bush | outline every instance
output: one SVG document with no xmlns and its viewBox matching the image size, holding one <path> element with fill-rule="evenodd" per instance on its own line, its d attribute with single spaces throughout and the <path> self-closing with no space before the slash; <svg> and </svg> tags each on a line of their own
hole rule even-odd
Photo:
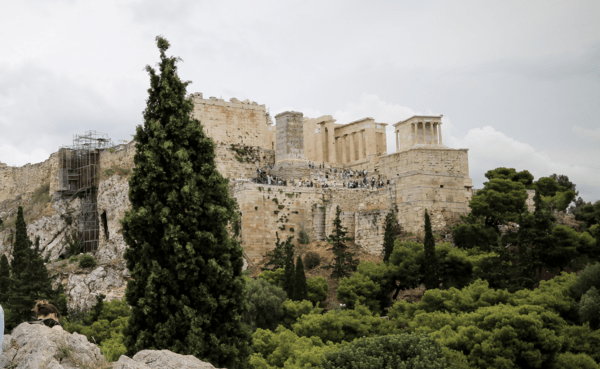
<svg viewBox="0 0 600 369">
<path fill-rule="evenodd" d="M 327 369 L 351 369 L 374 368 L 438 369 L 449 368 L 440 345 L 426 335 L 420 335 L 404 333 L 393 335 L 373 337 L 358 339 L 343 347 L 338 352 L 326 352 L 320 368 Z"/>
<path fill-rule="evenodd" d="M 283 315 L 282 325 L 287 328 L 291 329 L 292 325 L 296 323 L 299 318 L 305 315 L 310 314 L 320 314 L 323 310 L 319 308 L 313 308 L 313 304 L 309 300 L 295 301 L 288 299 L 283 304 Z"/>
<path fill-rule="evenodd" d="M 307 252 L 304 257 L 304 263 L 306 270 L 311 270 L 320 265 L 321 261 L 321 257 L 318 253 L 314 252 L 310 251 L 312 252 Z"/>
<path fill-rule="evenodd" d="M 574 354 L 569 352 L 567 353 L 562 353 L 558 355 L 553 368 L 558 369 L 568 368 L 571 369 L 596 369 L 600 368 L 600 365 L 596 364 L 596 362 L 586 354 Z"/>
<path fill-rule="evenodd" d="M 96 266 L 98 264 L 97 263 L 93 256 L 84 254 L 81 258 L 78 265 L 80 269 L 81 268 L 91 268 Z"/>
<path fill-rule="evenodd" d="M 75 256 L 71 256 L 69 259 L 69 263 L 72 264 L 78 262 L 78 260 L 79 260 L 77 256 L 73 255 Z"/>
<path fill-rule="evenodd" d="M 316 306 L 327 298 L 328 290 L 329 286 L 326 279 L 320 276 L 315 277 L 307 279 L 308 291 L 308 299 Z"/>
<path fill-rule="evenodd" d="M 596 329 L 600 328 L 600 294 L 596 287 L 591 287 L 582 297 L 579 304 L 579 315 L 581 323 L 589 323 L 592 329 Z"/>
<path fill-rule="evenodd" d="M 247 292 L 248 290 L 247 300 L 249 304 L 249 309 L 244 316 L 244 321 L 254 332 L 257 328 L 266 329 L 275 329 L 278 325 L 283 316 L 282 304 L 287 299 L 287 295 L 283 289 L 271 284 L 262 278 L 255 280 L 251 280 L 247 282 Z"/>
<path fill-rule="evenodd" d="M 305 244 L 305 245 L 310 243 L 310 237 L 308 233 L 304 228 L 305 227 L 301 227 L 301 229 L 299 232 L 299 236 L 298 240 L 300 244 Z"/>
<path fill-rule="evenodd" d="M 271 284 L 278 287 L 283 288 L 284 284 L 285 269 L 283 268 L 278 268 L 278 269 L 274 271 L 266 270 L 261 273 L 258 275 L 258 279 L 262 279 L 265 280 Z"/>
<path fill-rule="evenodd" d="M 592 264 L 588 264 L 578 277 L 575 283 L 572 288 L 573 296 L 578 302 L 584 294 L 592 287 L 595 287 L 600 290 L 600 263 L 597 263 Z"/>
</svg>

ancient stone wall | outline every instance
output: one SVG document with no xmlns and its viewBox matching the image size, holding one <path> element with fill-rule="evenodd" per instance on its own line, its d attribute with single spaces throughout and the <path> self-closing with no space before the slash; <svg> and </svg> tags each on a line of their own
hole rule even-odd
<svg viewBox="0 0 600 369">
<path fill-rule="evenodd" d="M 276 144 L 272 140 L 273 136 L 270 132 L 275 128 L 271 125 L 272 121 L 266 110 L 265 105 L 259 105 L 255 102 L 251 102 L 247 100 L 243 101 L 233 98 L 228 102 L 214 97 L 207 99 L 203 99 L 202 93 L 195 93 L 191 95 L 194 104 L 193 117 L 199 120 L 203 126 L 206 134 L 210 137 L 217 143 L 231 144 L 232 143 L 259 147 L 273 150 Z"/>
<path fill-rule="evenodd" d="M 58 185 L 56 172 L 58 163 L 56 153 L 53 153 L 50 158 L 43 162 L 34 164 L 27 164 L 21 167 L 10 167 L 8 166 L 0 167 L 0 202 L 31 192 L 43 185 L 50 185 L 51 195 Z"/>
</svg>

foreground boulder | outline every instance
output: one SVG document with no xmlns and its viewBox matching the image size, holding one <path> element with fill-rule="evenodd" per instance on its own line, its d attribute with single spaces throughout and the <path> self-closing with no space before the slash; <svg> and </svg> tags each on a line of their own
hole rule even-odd
<svg viewBox="0 0 600 369">
<path fill-rule="evenodd" d="M 71 334 L 63 330 L 52 329 L 43 325 L 23 323 L 14 329 L 11 335 L 5 335 L 2 344 L 2 355 L 0 355 L 0 369 L 8 368 L 13 369 L 64 369 L 85 367 L 92 368 L 100 368 L 106 364 L 106 360 L 96 345 L 89 342 L 85 336 L 75 333 Z"/>
<path fill-rule="evenodd" d="M 113 369 L 198 369 L 215 369 L 215 367 L 209 363 L 204 362 L 191 355 L 182 355 L 174 353 L 168 350 L 162 350 L 158 351 L 150 350 L 143 350 L 134 355 L 132 359 L 124 355 L 121 356 L 117 362 L 113 364 Z"/>
</svg>

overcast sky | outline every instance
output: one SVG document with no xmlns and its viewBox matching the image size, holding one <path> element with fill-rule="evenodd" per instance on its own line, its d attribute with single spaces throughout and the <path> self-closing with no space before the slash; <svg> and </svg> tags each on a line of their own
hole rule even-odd
<svg viewBox="0 0 600 369">
<path fill-rule="evenodd" d="M 72 136 L 90 129 L 106 133 L 116 142 L 133 139 L 134 127 L 141 123 L 149 81 L 144 67 L 160 60 L 154 37 L 162 33 L 173 45 L 167 53 L 181 57 L 179 76 L 192 82 L 187 92 L 202 92 L 205 97 L 248 99 L 267 106 L 273 116 L 284 110 L 300 111 L 309 117 L 331 114 L 340 124 L 365 117 L 392 124 L 416 114 L 443 114 L 443 139 L 448 147 L 469 149 L 470 174 L 476 188 L 482 188 L 485 171 L 501 166 L 530 170 L 536 178 L 554 173 L 569 175 L 586 201 L 600 200 L 600 1 L 459 1 L 235 1 L 78 1 L 70 0 L 0 1 L 0 161 L 15 166 L 44 161 L 62 145 L 72 145 Z M 388 138 L 388 152 L 395 150 L 392 134 Z"/>
</svg>

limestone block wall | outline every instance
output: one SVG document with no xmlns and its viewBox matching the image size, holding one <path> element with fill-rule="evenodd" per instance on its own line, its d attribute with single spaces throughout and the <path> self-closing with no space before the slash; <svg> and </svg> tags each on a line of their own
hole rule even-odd
<svg viewBox="0 0 600 369">
<path fill-rule="evenodd" d="M 447 173 L 451 175 L 461 176 L 468 180 L 469 175 L 468 160 L 468 149 L 430 148 L 425 148 L 415 147 L 408 150 L 387 155 L 379 158 L 379 171 L 383 173 L 387 173 L 388 178 L 394 177 L 406 172 L 415 171 L 421 171 L 427 173 Z"/>
<path fill-rule="evenodd" d="M 250 179 L 256 177 L 256 168 L 264 168 L 269 165 L 275 163 L 275 154 L 274 150 L 259 148 L 261 147 L 238 147 L 238 150 L 243 150 L 241 154 L 230 145 L 222 144 L 217 144 L 215 148 L 215 161 L 217 169 L 223 177 L 228 178 L 233 180 L 238 179 Z"/>
<path fill-rule="evenodd" d="M 290 111 L 287 111 L 276 115 L 277 137 L 276 162 L 288 159 L 305 159 L 304 150 L 303 117 L 302 113 Z"/>
<path fill-rule="evenodd" d="M 261 147 L 265 149 L 274 149 L 275 143 L 271 140 L 272 136 L 269 132 L 272 121 L 266 110 L 265 105 L 259 105 L 255 102 L 251 102 L 247 100 L 243 101 L 233 98 L 228 102 L 211 96 L 209 99 L 204 99 L 202 93 L 195 93 L 191 95 L 194 104 L 193 117 L 199 120 L 203 126 L 206 134 L 210 137 L 217 143 L 231 144 L 232 143 Z"/>
<path fill-rule="evenodd" d="M 0 202 L 13 198 L 26 193 L 35 191 L 40 186 L 50 184 L 50 195 L 54 192 L 58 186 L 58 178 L 56 173 L 58 164 L 57 157 L 57 153 L 53 153 L 46 161 L 34 164 L 27 164 L 21 167 L 12 167 L 6 166 L 0 167 Z"/>
<path fill-rule="evenodd" d="M 305 188 L 261 185 L 250 183 L 236 183 L 232 190 L 232 194 L 237 200 L 242 216 L 241 233 L 242 245 L 251 263 L 258 262 L 269 251 L 275 247 L 276 237 L 275 232 L 279 233 L 280 239 L 285 239 L 291 235 L 295 236 L 295 243 L 298 238 L 298 233 L 303 226 L 314 240 L 313 222 L 315 212 L 321 211 L 318 207 L 322 202 L 323 193 L 316 188 Z"/>
</svg>

